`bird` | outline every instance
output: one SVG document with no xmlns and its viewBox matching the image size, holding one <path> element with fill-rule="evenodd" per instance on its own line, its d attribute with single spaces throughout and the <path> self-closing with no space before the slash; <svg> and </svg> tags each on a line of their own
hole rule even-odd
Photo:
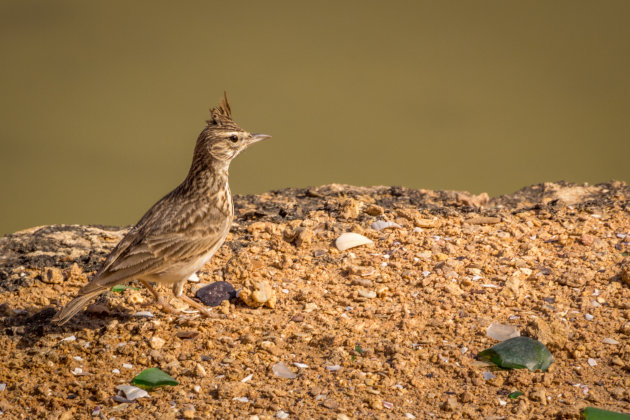
<svg viewBox="0 0 630 420">
<path fill-rule="evenodd" d="M 246 132 L 233 121 L 230 105 L 225 91 L 219 105 L 210 109 L 210 118 L 197 139 L 189 172 L 183 182 L 153 205 L 129 231 L 111 252 L 95 275 L 79 292 L 77 296 L 52 317 L 51 322 L 60 325 L 65 324 L 95 297 L 117 285 L 139 280 L 150 292 L 164 312 L 177 313 L 150 284 L 155 283 L 171 286 L 173 294 L 209 317 L 209 312 L 203 305 L 183 294 L 184 285 L 189 277 L 203 267 L 223 244 L 231 227 L 234 216 L 233 202 L 228 181 L 229 163 L 241 152 L 252 144 L 271 137 L 265 134 Z"/>
</svg>

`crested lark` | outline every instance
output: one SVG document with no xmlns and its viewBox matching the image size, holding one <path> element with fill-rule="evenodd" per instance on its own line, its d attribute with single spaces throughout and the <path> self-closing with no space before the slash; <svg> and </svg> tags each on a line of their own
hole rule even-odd
<svg viewBox="0 0 630 420">
<path fill-rule="evenodd" d="M 54 316 L 52 321 L 60 325 L 67 322 L 93 298 L 117 284 L 126 283 L 134 279 L 140 280 L 155 297 L 165 311 L 174 311 L 151 286 L 149 281 L 172 286 L 173 294 L 207 315 L 206 308 L 182 293 L 187 279 L 207 262 L 223 243 L 230 229 L 233 218 L 233 204 L 228 183 L 228 170 L 230 162 L 243 150 L 251 144 L 269 137 L 263 134 L 252 134 L 243 130 L 232 119 L 229 104 L 225 95 L 218 107 L 211 109 L 211 118 L 197 139 L 191 167 L 187 176 L 181 184 L 151 207 L 136 225 L 131 229 L 110 254 L 100 269 L 87 285 L 80 290 L 79 295 Z"/>
</svg>

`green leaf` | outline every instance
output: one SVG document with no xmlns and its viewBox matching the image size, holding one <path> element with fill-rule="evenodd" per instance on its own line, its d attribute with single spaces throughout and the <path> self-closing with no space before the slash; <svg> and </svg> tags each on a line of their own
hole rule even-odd
<svg viewBox="0 0 630 420">
<path fill-rule="evenodd" d="M 477 355 L 479 360 L 491 362 L 504 369 L 521 369 L 526 368 L 532 371 L 539 369 L 545 372 L 553 361 L 553 357 L 547 348 L 541 343 L 528 337 L 514 337 L 481 352 Z"/>
<path fill-rule="evenodd" d="M 625 414 L 606 410 L 592 407 L 586 407 L 582 413 L 582 418 L 586 420 L 630 420 L 630 414 Z"/>
<path fill-rule="evenodd" d="M 363 350 L 360 344 L 356 344 L 355 349 L 356 352 L 360 355 L 364 354 L 363 353 Z"/>
<path fill-rule="evenodd" d="M 127 289 L 138 290 L 140 289 L 137 287 L 133 287 L 125 285 L 116 285 L 111 289 L 113 292 L 120 293 Z"/>
<path fill-rule="evenodd" d="M 520 391 L 516 391 L 509 394 L 508 393 L 508 398 L 513 399 L 515 399 L 524 394 Z"/>
<path fill-rule="evenodd" d="M 166 373 L 158 368 L 148 368 L 139 373 L 132 381 L 133 384 L 139 387 L 149 390 L 158 387 L 170 385 L 170 386 L 174 386 L 179 384 L 176 380 Z"/>
</svg>

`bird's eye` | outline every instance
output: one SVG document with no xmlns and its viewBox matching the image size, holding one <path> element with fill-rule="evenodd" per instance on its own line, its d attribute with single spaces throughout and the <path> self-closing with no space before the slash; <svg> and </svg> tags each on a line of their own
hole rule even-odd
<svg viewBox="0 0 630 420">
<path fill-rule="evenodd" d="M 238 136 L 236 135 L 231 135 L 230 137 L 229 135 L 229 140 L 233 142 L 237 142 L 238 140 Z"/>
</svg>

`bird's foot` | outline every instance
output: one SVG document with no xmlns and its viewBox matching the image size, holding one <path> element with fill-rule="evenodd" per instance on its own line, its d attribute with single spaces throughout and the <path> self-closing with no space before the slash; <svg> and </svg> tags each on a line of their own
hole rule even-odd
<svg viewBox="0 0 630 420">
<path fill-rule="evenodd" d="M 168 313 L 166 314 L 176 315 L 180 313 L 180 312 L 167 302 L 166 301 L 161 295 L 157 300 L 157 302 L 160 306 L 163 312 Z"/>
<path fill-rule="evenodd" d="M 183 294 L 179 296 L 177 296 L 185 302 L 190 306 L 200 311 L 201 314 L 207 317 L 211 317 L 211 313 L 210 312 L 205 306 L 201 304 L 189 297 Z"/>
</svg>

